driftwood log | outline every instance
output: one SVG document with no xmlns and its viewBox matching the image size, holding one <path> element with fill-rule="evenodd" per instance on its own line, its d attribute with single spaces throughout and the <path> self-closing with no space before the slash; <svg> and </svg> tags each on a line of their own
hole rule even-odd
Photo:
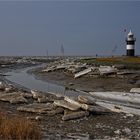
<svg viewBox="0 0 140 140">
<path fill-rule="evenodd" d="M 114 112 L 122 113 L 120 112 L 126 113 L 138 115 L 140 115 L 140 109 L 133 108 L 125 106 L 118 105 L 110 103 L 98 102 L 97 103 L 97 104 L 110 110 Z"/>
<path fill-rule="evenodd" d="M 78 105 L 76 105 L 71 103 L 64 100 L 55 100 L 54 103 L 57 107 L 58 106 L 66 108 L 70 110 L 74 110 L 72 111 L 77 110 L 80 108 Z"/>
<path fill-rule="evenodd" d="M 79 95 L 78 97 L 78 101 L 81 103 L 87 104 L 90 105 L 96 105 L 95 101 L 96 103 L 96 99 L 90 96 Z"/>
<path fill-rule="evenodd" d="M 78 119 L 84 117 L 89 116 L 89 112 L 85 111 L 76 111 L 78 112 L 73 112 L 66 114 L 62 117 L 62 120 L 66 121 L 69 120 L 74 119 Z"/>
<path fill-rule="evenodd" d="M 140 88 L 133 88 L 129 91 L 135 93 L 140 93 Z"/>
<path fill-rule="evenodd" d="M 127 107 L 127 105 L 130 106 L 132 105 L 134 108 L 136 105 L 137 109 L 139 107 L 140 109 L 140 94 L 133 93 L 132 95 L 132 93 L 118 92 L 90 92 L 90 95 L 92 95 L 92 97 L 103 100 L 113 102 L 115 102 L 126 105 Z"/>
<path fill-rule="evenodd" d="M 18 107 L 17 110 L 20 111 L 28 112 L 37 113 L 43 113 L 47 114 L 49 110 L 50 111 L 56 109 L 56 106 L 54 104 L 50 104 L 50 103 L 47 104 L 43 103 L 45 104 L 41 103 L 43 104 L 39 103 L 35 103 L 31 104 Z"/>
</svg>

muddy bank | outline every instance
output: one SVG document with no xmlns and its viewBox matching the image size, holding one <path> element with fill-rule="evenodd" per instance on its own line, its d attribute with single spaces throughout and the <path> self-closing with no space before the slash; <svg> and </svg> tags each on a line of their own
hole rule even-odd
<svg viewBox="0 0 140 140">
<path fill-rule="evenodd" d="M 48 124 L 45 125 L 48 127 L 46 127 L 51 135 L 55 134 L 61 138 L 65 138 L 64 137 L 69 135 L 69 133 L 72 133 L 70 137 L 76 133 L 78 135 L 82 134 L 86 134 L 87 135 L 89 139 L 105 139 L 116 138 L 139 139 L 140 127 L 139 128 L 140 122 L 140 117 L 131 114 L 115 113 L 111 113 L 109 114 L 100 115 L 92 114 L 87 118 L 87 117 L 80 119 L 76 120 L 72 120 L 64 122 L 65 121 L 59 121 L 59 119 L 63 116 L 59 115 L 55 116 L 56 117 L 47 118 L 50 122 L 54 121 L 54 118 L 57 117 L 56 121 L 60 122 L 55 124 L 54 123 Z M 29 71 L 29 73 L 33 73 L 36 78 L 45 81 L 54 83 L 68 87 L 74 89 L 78 89 L 86 91 L 130 91 L 131 88 L 139 86 L 134 84 L 139 78 L 139 77 L 133 79 L 133 83 L 129 78 L 113 78 L 109 77 L 91 78 L 84 76 L 80 78 L 76 79 L 75 79 L 69 74 L 64 71 L 60 71 L 62 70 L 46 73 L 41 73 L 41 68 L 35 70 Z M 50 133 L 52 132 L 53 134 Z"/>
<path fill-rule="evenodd" d="M 34 70 L 30 70 L 29 73 L 33 73 L 36 78 L 41 80 L 50 82 L 55 83 L 59 85 L 63 85 L 66 87 L 73 89 L 77 89 L 87 91 L 130 91 L 131 88 L 135 87 L 139 87 L 139 85 L 136 85 L 135 82 L 140 79 L 140 75 L 137 77 L 131 78 L 131 74 L 126 77 L 127 78 L 107 77 L 97 77 L 99 78 L 87 77 L 86 75 L 76 79 L 74 79 L 73 75 L 70 74 L 64 71 L 60 70 L 47 73 L 43 72 L 45 73 L 40 72 L 42 68 L 41 68 Z"/>
</svg>

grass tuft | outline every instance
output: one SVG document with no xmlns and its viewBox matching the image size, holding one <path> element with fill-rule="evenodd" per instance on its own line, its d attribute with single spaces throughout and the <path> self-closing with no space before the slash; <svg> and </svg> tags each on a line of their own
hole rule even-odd
<svg viewBox="0 0 140 140">
<path fill-rule="evenodd" d="M 25 119 L 26 118 L 11 117 L 7 117 L 4 113 L 0 112 L 0 139 L 13 139 L 24 140 L 22 139 L 27 140 L 31 139 L 35 140 L 33 139 L 40 140 L 41 138 L 41 131 L 39 127 L 34 123 L 29 120 Z"/>
</svg>

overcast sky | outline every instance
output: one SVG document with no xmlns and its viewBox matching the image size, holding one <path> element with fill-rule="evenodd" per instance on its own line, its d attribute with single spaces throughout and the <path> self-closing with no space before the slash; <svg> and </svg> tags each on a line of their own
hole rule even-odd
<svg viewBox="0 0 140 140">
<path fill-rule="evenodd" d="M 37 0 L 33 1 L 21 1 L 23 0 L 15 1 L 10 0 L 5 2 L 0 0 L 0 55 L 46 55 L 47 49 L 49 55 L 61 55 L 61 43 L 64 47 L 65 55 L 110 55 L 114 54 L 119 55 L 126 54 L 126 48 L 125 37 L 129 30 L 131 29 L 137 39 L 136 44 L 136 54 L 140 55 L 140 1 L 117 1 L 113 2 L 109 1 L 108 2 L 100 1 L 101 2 L 84 0 L 82 1 L 58 1 L 60 0 L 52 1 L 41 1 Z M 123 32 L 126 28 L 127 32 Z M 115 47 L 116 49 L 112 51 Z"/>
</svg>

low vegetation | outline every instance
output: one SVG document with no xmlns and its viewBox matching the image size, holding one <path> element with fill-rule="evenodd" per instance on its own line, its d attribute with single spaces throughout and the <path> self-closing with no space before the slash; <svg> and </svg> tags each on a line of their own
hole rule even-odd
<svg viewBox="0 0 140 140">
<path fill-rule="evenodd" d="M 82 59 L 78 60 L 83 63 L 87 63 L 87 64 L 96 66 L 105 65 L 109 65 L 122 64 L 128 69 L 139 69 L 140 67 L 140 65 L 136 65 L 139 64 L 140 64 L 140 57 L 127 57 L 123 56 L 121 57 L 102 57 L 94 58 Z"/>
<path fill-rule="evenodd" d="M 31 139 L 35 140 L 33 139 L 40 140 L 41 138 L 41 131 L 39 127 L 34 123 L 29 120 L 28 120 L 24 118 L 11 117 L 4 114 L 5 113 L 0 112 L 0 139 L 7 139 L 5 140 L 10 139 L 27 140 Z"/>
</svg>

